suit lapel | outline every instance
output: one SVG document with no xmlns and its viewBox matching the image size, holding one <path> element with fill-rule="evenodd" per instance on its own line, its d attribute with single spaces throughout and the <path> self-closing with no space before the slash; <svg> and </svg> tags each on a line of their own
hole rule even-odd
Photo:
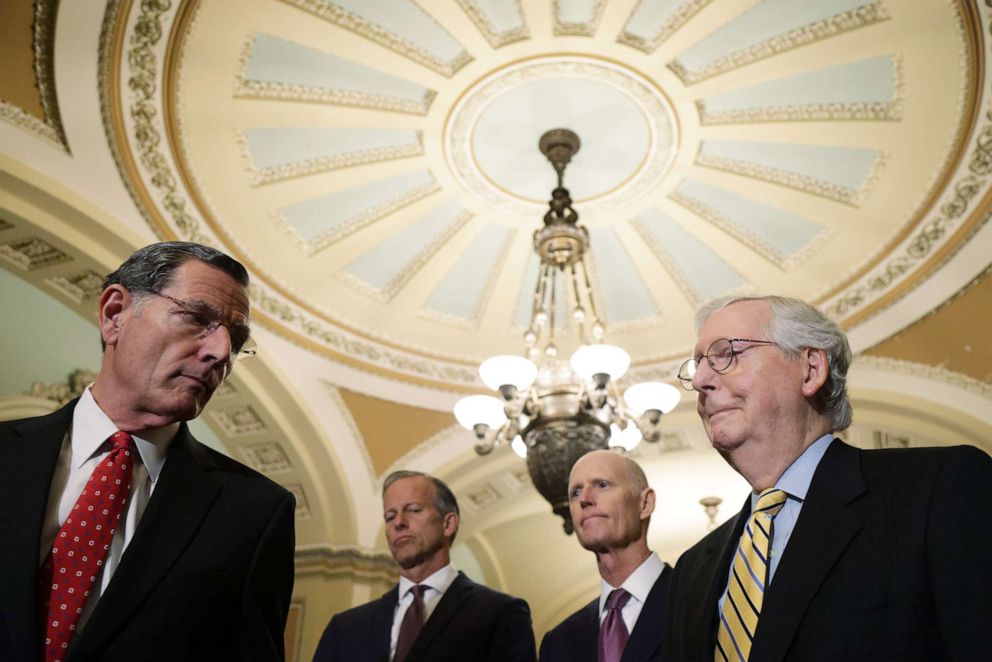
<svg viewBox="0 0 992 662">
<path fill-rule="evenodd" d="M 695 574 L 686 590 L 687 594 L 703 596 L 693 608 L 692 614 L 686 616 L 685 622 L 694 625 L 685 635 L 687 639 L 686 647 L 687 659 L 712 659 L 716 644 L 718 602 L 726 587 L 731 562 L 750 512 L 750 497 L 748 497 L 736 519 L 722 525 L 715 536 L 711 539 L 698 564 L 695 568 Z"/>
<path fill-rule="evenodd" d="M 448 624 L 457 613 L 464 602 L 468 600 L 477 589 L 474 583 L 466 577 L 463 573 L 459 572 L 455 580 L 444 594 L 417 637 L 408 655 L 408 659 L 413 660 L 423 654 L 438 635 L 445 630 Z"/>
<path fill-rule="evenodd" d="M 837 559 L 863 525 L 861 515 L 848 505 L 867 490 L 860 469 L 860 452 L 836 438 L 821 461 L 814 475 L 797 523 L 767 593 L 751 653 L 751 659 L 772 660 L 783 659 L 810 602 Z"/>
<path fill-rule="evenodd" d="M 649 593 L 625 648 L 622 658 L 622 662 L 639 662 L 657 658 L 662 643 L 663 635 L 662 627 L 665 620 L 665 605 L 672 574 L 672 568 L 665 563 L 662 573 L 655 582 Z"/>
<path fill-rule="evenodd" d="M 74 653 L 82 658 L 91 657 L 133 614 L 186 548 L 220 492 L 221 485 L 209 475 L 210 460 L 198 448 L 184 423 L 170 447 L 157 484 L 133 537 L 123 554 L 121 562 L 84 631 L 76 642 Z"/>
<path fill-rule="evenodd" d="M 390 658 L 391 632 L 395 609 L 398 602 L 398 585 L 385 594 L 374 603 L 368 636 L 368 646 L 371 655 L 370 660 L 388 662 Z"/>
<path fill-rule="evenodd" d="M 580 611 L 581 616 L 575 626 L 566 633 L 569 638 L 568 646 L 572 657 L 569 659 L 579 662 L 595 662 L 597 658 L 599 623 L 599 598 L 596 598 Z"/>
<path fill-rule="evenodd" d="M 0 440 L 0 481 L 9 496 L 0 501 L 0 521 L 3 527 L 3 542 L 0 546 L 0 623 L 5 623 L 18 659 L 33 660 L 40 656 L 41 633 L 38 617 L 38 570 L 41 551 L 41 534 L 53 473 L 66 432 L 71 423 L 75 400 L 58 411 L 47 416 L 23 422 L 15 428 L 15 434 Z"/>
</svg>

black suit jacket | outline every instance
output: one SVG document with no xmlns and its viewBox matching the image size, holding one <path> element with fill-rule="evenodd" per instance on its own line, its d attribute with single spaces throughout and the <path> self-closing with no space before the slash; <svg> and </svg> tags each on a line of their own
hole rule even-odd
<svg viewBox="0 0 992 662">
<path fill-rule="evenodd" d="M 503 594 L 475 583 L 460 572 L 426 622 L 408 655 L 407 662 L 532 662 L 537 658 L 528 605 L 524 600 Z M 326 628 L 314 657 L 314 662 L 389 662 L 391 629 L 398 598 L 397 586 L 378 599 L 335 615 Z"/>
<path fill-rule="evenodd" d="M 793 533 L 766 594 L 750 657 L 751 662 L 787 660 L 987 660 L 992 643 L 992 458 L 971 446 L 862 451 L 835 439 L 815 472 Z M 749 512 L 750 499 L 737 517 L 718 528 L 682 556 L 675 568 L 663 653 L 666 660 L 685 662 L 713 660 L 717 623 L 717 602 L 726 585 L 730 560 Z"/>
<path fill-rule="evenodd" d="M 599 613 L 599 599 L 597 598 L 548 632 L 542 640 L 540 651 L 540 662 L 597 662 L 598 640 L 600 624 Z M 672 568 L 665 563 L 663 571 L 650 591 L 623 653 L 622 662 L 646 662 L 660 659 L 666 607 L 672 575 Z"/>
<path fill-rule="evenodd" d="M 256 472 L 198 443 L 184 423 L 171 445 L 157 483 L 136 530 L 107 589 L 70 649 L 69 662 L 155 660 L 275 660 L 283 658 L 283 634 L 293 585 L 294 535 L 294 497 Z M 42 525 L 55 465 L 76 401 L 48 416 L 0 423 L 0 531 L 0 661 L 34 662 L 42 657 L 42 634 L 38 603 L 38 572 Z"/>
</svg>

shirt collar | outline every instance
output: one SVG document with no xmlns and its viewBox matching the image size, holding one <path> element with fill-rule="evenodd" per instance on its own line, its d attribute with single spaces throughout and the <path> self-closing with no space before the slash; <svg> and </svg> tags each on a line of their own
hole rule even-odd
<svg viewBox="0 0 992 662">
<path fill-rule="evenodd" d="M 616 588 L 622 588 L 631 594 L 632 598 L 637 600 L 643 604 L 646 600 L 655 583 L 664 570 L 664 564 L 656 553 L 652 552 L 647 558 L 623 583 L 620 587 L 614 587 L 601 578 L 601 593 L 599 603 L 599 613 L 602 613 L 609 595 Z"/>
<path fill-rule="evenodd" d="M 801 501 L 805 500 L 811 481 L 817 467 L 828 447 L 834 438 L 832 434 L 826 434 L 818 439 L 812 444 L 789 466 L 776 483 L 775 488 L 785 491 L 792 498 Z M 752 492 L 751 499 L 752 512 L 756 504 L 759 494 Z"/>
<path fill-rule="evenodd" d="M 425 585 L 435 590 L 442 595 L 444 594 L 457 577 L 458 573 L 452 564 L 449 563 L 434 573 L 423 580 L 420 584 Z M 416 583 L 401 575 L 399 582 L 399 599 L 401 600 Z"/>
<path fill-rule="evenodd" d="M 91 394 L 90 387 L 86 387 L 74 410 L 71 437 L 72 454 L 71 468 L 78 468 L 95 455 L 104 443 L 118 428 L 100 407 Z M 156 481 L 164 464 L 167 451 L 181 424 L 177 422 L 166 426 L 145 431 L 142 436 L 132 435 L 135 442 L 135 446 L 152 482 Z"/>
</svg>

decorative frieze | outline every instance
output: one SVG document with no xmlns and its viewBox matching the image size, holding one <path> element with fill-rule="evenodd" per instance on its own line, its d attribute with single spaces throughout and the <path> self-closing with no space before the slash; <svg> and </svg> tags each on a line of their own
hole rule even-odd
<svg viewBox="0 0 992 662">
<path fill-rule="evenodd" d="M 0 257 L 26 271 L 30 271 L 70 261 L 70 256 L 43 240 L 38 238 L 28 238 L 0 246 Z"/>
</svg>

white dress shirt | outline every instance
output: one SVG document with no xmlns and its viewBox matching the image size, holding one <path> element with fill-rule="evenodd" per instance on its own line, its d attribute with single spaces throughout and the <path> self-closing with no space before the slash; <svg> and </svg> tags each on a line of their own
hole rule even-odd
<svg viewBox="0 0 992 662">
<path fill-rule="evenodd" d="M 107 439 L 119 429 L 100 408 L 87 387 L 73 411 L 72 424 L 63 442 L 52 479 L 42 530 L 39 566 L 43 563 L 50 551 L 56 536 L 79 497 L 94 470 L 112 448 Z M 179 422 L 165 427 L 145 432 L 141 438 L 132 434 L 138 455 L 133 463 L 130 496 L 126 512 L 114 534 L 108 553 L 77 626 L 78 630 L 82 630 L 100 597 L 104 593 L 137 526 L 155 486 L 166 458 L 166 452 L 179 427 Z"/>
<path fill-rule="evenodd" d="M 599 603 L 599 616 L 601 624 L 606 616 L 606 604 L 609 594 L 617 588 L 623 588 L 632 596 L 620 611 L 629 635 L 632 632 L 648 596 L 664 569 L 664 564 L 656 553 L 652 552 L 645 560 L 623 583 L 620 587 L 614 587 L 605 581 L 601 579 L 601 593 Z"/>
<path fill-rule="evenodd" d="M 420 585 L 428 587 L 423 593 L 424 607 L 424 618 L 425 624 L 446 592 L 458 575 L 457 571 L 450 563 L 425 579 Z M 410 580 L 401 576 L 398 589 L 399 593 L 399 599 L 395 609 L 391 631 L 390 654 L 390 661 L 395 655 L 399 633 L 403 618 L 408 608 L 412 605 L 414 597 L 410 589 L 416 584 Z"/>
</svg>

